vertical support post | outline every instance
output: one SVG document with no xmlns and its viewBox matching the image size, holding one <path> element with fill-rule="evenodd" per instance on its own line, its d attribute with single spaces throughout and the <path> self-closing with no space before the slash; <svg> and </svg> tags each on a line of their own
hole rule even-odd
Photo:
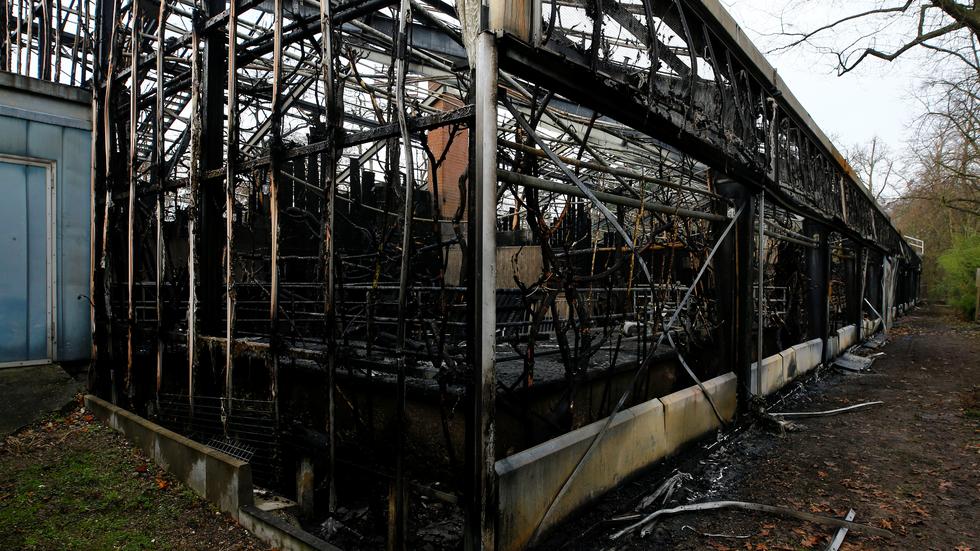
<svg viewBox="0 0 980 551">
<path fill-rule="evenodd" d="M 129 189 L 127 215 L 127 353 L 126 390 L 131 406 L 134 395 L 134 387 L 132 378 L 133 362 L 133 327 L 135 323 L 134 296 L 135 224 L 136 187 L 137 173 L 137 133 L 139 85 L 138 72 L 139 46 L 142 39 L 139 29 L 139 3 L 135 1 L 132 5 L 131 54 L 130 94 L 128 171 Z"/>
<path fill-rule="evenodd" d="M 222 260 L 224 247 L 223 214 L 224 190 L 212 182 L 203 182 L 199 206 L 200 212 L 200 246 L 202 250 L 200 257 L 200 324 L 204 334 L 213 336 L 225 333 L 221 321 Z M 224 120 L 225 115 L 226 43 L 223 29 L 215 27 L 203 35 L 203 62 L 200 83 L 200 105 L 202 113 L 200 145 L 201 173 L 221 168 L 225 157 Z M 205 0 L 206 17 L 216 16 L 225 9 L 226 0 Z"/>
<path fill-rule="evenodd" d="M 226 116 L 227 132 L 227 145 L 225 185 L 225 275 L 226 314 L 225 335 L 225 396 L 222 415 L 223 429 L 227 437 L 227 423 L 232 410 L 233 386 L 235 302 L 234 257 L 234 212 L 238 149 L 237 66 L 236 59 L 237 51 L 238 1 L 231 0 L 229 4 L 228 45 L 227 112 Z"/>
<path fill-rule="evenodd" d="M 741 208 L 742 213 L 729 235 L 722 243 L 718 253 L 720 259 L 718 277 L 720 302 L 722 306 L 722 319 L 729 320 L 731 326 L 723 328 L 723 346 L 731 363 L 731 368 L 738 378 L 738 398 L 740 406 L 746 406 L 753 391 L 751 387 L 752 338 L 753 313 L 756 307 L 752 299 L 753 274 L 752 270 L 755 216 L 755 204 L 751 192 L 746 186 L 722 175 L 716 181 L 716 191 L 722 196 L 733 200 L 736 211 Z M 723 259 L 733 259 L 727 262 Z"/>
<path fill-rule="evenodd" d="M 324 272 L 326 284 L 324 309 L 328 346 L 327 399 L 328 459 L 327 463 L 328 511 L 333 513 L 336 508 L 335 463 L 335 385 L 336 363 L 335 274 L 335 254 L 333 238 L 333 230 L 335 217 L 337 168 L 340 153 L 337 143 L 341 126 L 340 113 L 341 107 L 335 96 L 336 87 L 333 63 L 334 39 L 331 15 L 332 7 L 330 2 L 320 2 L 321 33 L 321 61 L 327 110 L 327 138 L 329 146 L 323 169 L 324 198 L 326 209 L 323 232 L 324 244 Z M 351 182 L 353 187 L 359 174 L 359 164 L 351 161 Z"/>
<path fill-rule="evenodd" d="M 807 250 L 807 273 L 809 281 L 807 287 L 808 339 L 821 338 L 825 345 L 829 332 L 829 254 L 828 233 L 822 225 L 806 219 L 803 227 L 804 233 L 818 242 L 816 247 Z"/>
<path fill-rule="evenodd" d="M 119 404 L 119 385 L 116 362 L 111 361 L 115 354 L 112 335 L 114 316 L 111 299 L 111 282 L 114 275 L 110 265 L 109 244 L 109 230 L 112 207 L 112 181 L 116 179 L 117 175 L 112 163 L 114 119 L 111 112 L 115 92 L 114 81 L 115 56 L 119 48 L 115 47 L 119 2 L 111 2 L 111 9 L 106 9 L 106 0 L 100 0 L 98 19 L 100 23 L 100 31 L 102 51 L 97 66 L 97 81 L 105 84 L 104 89 L 96 88 L 96 94 L 102 97 L 100 108 L 100 124 L 101 139 L 97 147 L 101 149 L 100 163 L 105 175 L 105 200 L 101 218 L 100 252 L 98 268 L 100 297 L 98 304 L 105 316 L 105 322 L 95 329 L 103 333 L 104 349 L 110 389 L 110 396 L 113 404 Z M 18 9 L 18 66 L 20 61 L 20 10 Z"/>
<path fill-rule="evenodd" d="M 88 56 L 91 55 L 94 63 L 97 58 L 96 53 L 92 47 L 91 42 L 91 33 L 90 4 L 89 0 L 81 0 L 83 8 L 82 13 L 82 21 L 83 19 L 81 39 L 82 55 L 80 60 L 73 54 L 72 85 L 76 82 L 74 78 L 75 70 L 75 64 L 81 64 L 81 74 L 80 78 L 77 82 L 82 83 L 87 82 Z"/>
<path fill-rule="evenodd" d="M 158 406 L 163 374 L 163 326 L 162 317 L 163 313 L 161 296 L 163 269 L 163 251 L 164 243 L 162 226 L 163 222 L 164 185 L 167 175 L 165 171 L 164 89 L 164 52 L 166 20 L 166 2 L 161 0 L 158 15 L 157 41 L 156 48 L 156 75 L 154 135 L 155 139 L 154 162 L 157 190 L 155 217 L 156 235 L 155 258 L 156 263 L 155 278 L 156 338 L 156 373 L 155 396 Z"/>
<path fill-rule="evenodd" d="M 279 156 L 281 148 L 282 131 L 281 108 L 281 82 L 283 11 L 282 0 L 274 0 L 273 68 L 272 95 L 271 159 L 270 184 L 271 253 L 270 264 L 270 361 L 271 395 L 276 423 L 278 424 L 279 415 L 278 400 L 278 355 L 279 351 L 278 336 L 278 292 L 279 276 L 278 272 L 279 224 L 278 188 L 281 170 Z"/>
<path fill-rule="evenodd" d="M 16 51 L 15 55 L 17 60 L 15 72 L 20 73 L 23 69 L 23 62 L 21 57 L 22 51 L 22 38 L 23 16 L 24 9 L 23 0 L 17 4 L 16 31 Z"/>
<path fill-rule="evenodd" d="M 396 408 L 397 448 L 393 514 L 389 520 L 389 549 L 400 551 L 405 549 L 408 510 L 404 466 L 406 443 L 405 427 L 407 403 L 405 342 L 407 327 L 407 302 L 412 241 L 412 224 L 414 212 L 414 165 L 410 133 L 408 129 L 405 96 L 407 65 L 406 55 L 408 42 L 408 30 L 412 17 L 411 3 L 407 0 L 400 0 L 395 64 L 396 82 L 395 87 L 397 116 L 405 165 L 405 181 L 402 242 L 402 251 L 399 275 L 397 341 L 398 366 L 396 390 Z"/>
<path fill-rule="evenodd" d="M 856 336 L 856 342 L 862 342 L 864 339 L 863 307 L 865 292 L 867 265 L 867 248 L 863 245 L 858 243 L 855 250 L 854 271 L 854 292 L 855 296 L 852 303 L 851 318 L 851 323 L 855 324 Z"/>
<path fill-rule="evenodd" d="M 758 253 L 757 257 L 758 267 L 758 273 L 757 334 L 757 352 L 756 356 L 757 368 L 756 384 L 753 393 L 757 396 L 762 396 L 762 360 L 764 356 L 765 310 L 765 282 L 766 260 L 765 213 L 765 192 L 763 189 L 758 196 Z"/>
<path fill-rule="evenodd" d="M 30 76 L 30 72 L 32 65 L 33 41 L 33 31 L 35 24 L 35 0 L 30 0 L 28 6 L 25 22 L 27 23 L 26 27 L 25 48 L 26 67 L 21 67 L 21 73 L 25 76 Z M 134 7 L 134 21 L 136 12 Z"/>
<path fill-rule="evenodd" d="M 187 311 L 188 323 L 187 337 L 188 365 L 188 402 L 191 418 L 194 415 L 195 376 L 198 362 L 197 349 L 197 328 L 198 312 L 197 289 L 198 282 L 197 273 L 199 267 L 197 245 L 197 220 L 199 215 L 201 162 L 200 158 L 201 148 L 200 79 L 201 69 L 198 32 L 194 29 L 191 40 L 191 60 L 190 143 L 189 189 L 188 210 L 188 307 Z"/>
<path fill-rule="evenodd" d="M 90 188 L 91 192 L 90 245 L 90 320 L 92 336 L 91 358 L 94 368 L 89 383 L 91 392 L 101 394 L 106 382 L 103 378 L 105 368 L 111 370 L 111 365 L 107 360 L 110 356 L 109 339 L 105 337 L 109 323 L 104 300 L 105 265 L 103 261 L 102 228 L 104 221 L 104 210 L 98 209 L 98 199 L 108 188 L 108 168 L 106 146 L 108 132 L 106 110 L 109 100 L 109 86 L 102 87 L 103 77 L 108 67 L 108 61 L 92 50 L 93 78 L 93 101 Z M 8 12 L 7 20 L 6 56 L 4 70 L 11 71 L 10 17 Z M 96 23 L 111 16 L 111 8 L 107 13 L 103 1 L 99 0 L 96 10 L 98 15 Z M 112 37 L 104 35 L 103 42 L 109 43 Z M 11 6 L 12 2 L 8 0 L 6 6 Z M 89 2 L 85 2 L 86 10 Z"/>
<path fill-rule="evenodd" d="M 470 490 L 467 500 L 465 535 L 465 548 L 469 551 L 492 551 L 495 547 L 494 527 L 497 503 L 497 483 L 495 469 L 495 376 L 496 204 L 497 83 L 498 75 L 496 37 L 488 32 L 481 32 L 476 43 L 474 92 L 475 96 L 475 114 L 472 158 L 475 163 L 474 178 L 470 183 L 473 209 L 471 215 L 471 246 L 473 250 L 472 277 L 469 281 L 472 288 L 470 308 L 472 331 L 470 345 L 474 373 L 471 404 L 472 428 L 470 432 L 468 456 Z"/>
<path fill-rule="evenodd" d="M 10 27 L 11 0 L 1 0 L 0 5 L 0 30 L 2 30 L 2 35 L 0 35 L 0 70 L 10 72 L 9 62 L 10 52 L 10 36 L 11 32 Z"/>
<path fill-rule="evenodd" d="M 92 52 L 95 62 L 96 81 L 104 81 L 108 87 L 110 58 L 113 47 L 116 14 L 119 2 L 118 0 L 97 0 L 95 17 L 96 25 L 95 46 Z M 18 32 L 17 41 L 18 49 L 20 44 L 19 9 L 18 11 Z"/>
<path fill-rule="evenodd" d="M 62 27 L 61 23 L 62 17 L 62 4 L 61 0 L 54 0 L 54 8 L 52 12 L 52 22 L 51 27 L 54 37 L 52 49 L 52 54 L 53 60 L 52 65 L 53 69 L 49 71 L 50 73 L 49 78 L 56 83 L 60 80 L 61 70 L 61 41 Z M 76 26 L 76 33 L 81 31 Z"/>
</svg>

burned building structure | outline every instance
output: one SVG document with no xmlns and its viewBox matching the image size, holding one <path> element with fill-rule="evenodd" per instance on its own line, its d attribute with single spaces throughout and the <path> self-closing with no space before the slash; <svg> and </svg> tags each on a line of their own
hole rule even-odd
<svg viewBox="0 0 980 551">
<path fill-rule="evenodd" d="M 256 482 L 295 499 L 314 526 L 340 510 L 364 510 L 359 527 L 377 540 L 334 532 L 337 546 L 402 548 L 435 520 L 455 526 L 469 549 L 525 547 L 594 495 L 701 434 L 696 416 L 718 427 L 777 386 L 766 373 L 767 359 L 802 346 L 793 360 L 779 360 L 785 381 L 862 338 L 917 299 L 920 260 L 831 143 L 716 0 L 346 0 L 59 0 L 4 0 L 0 69 L 89 88 L 93 91 L 92 246 L 93 392 L 168 427 L 251 463 Z M 674 414 L 667 397 L 692 389 L 704 403 Z M 640 430 L 625 415 L 660 419 Z"/>
</svg>

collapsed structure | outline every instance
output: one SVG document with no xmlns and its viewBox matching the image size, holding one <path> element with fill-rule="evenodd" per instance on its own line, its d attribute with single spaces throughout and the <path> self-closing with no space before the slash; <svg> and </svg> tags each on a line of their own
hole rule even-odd
<svg viewBox="0 0 980 551">
<path fill-rule="evenodd" d="M 292 496 L 315 524 L 340 510 L 366 509 L 359 522 L 398 548 L 436 520 L 462 524 L 470 548 L 520 548 L 574 508 L 562 502 L 575 486 L 609 486 L 580 476 L 621 412 L 693 386 L 706 397 L 720 425 L 726 416 L 705 383 L 730 371 L 740 407 L 765 391 L 756 360 L 817 338 L 824 357 L 842 346 L 837 331 L 852 326 L 858 334 L 917 298 L 920 261 L 840 155 L 716 0 L 490 0 L 349 0 L 153 1 L 5 0 L 0 61 L 2 69 L 93 88 L 94 96 L 92 215 L 93 391 L 145 416 L 251 463 L 257 482 Z M 586 426 L 593 432 L 549 487 L 521 479 L 542 493 L 506 510 L 497 483 L 522 451 L 554 445 Z"/>
</svg>

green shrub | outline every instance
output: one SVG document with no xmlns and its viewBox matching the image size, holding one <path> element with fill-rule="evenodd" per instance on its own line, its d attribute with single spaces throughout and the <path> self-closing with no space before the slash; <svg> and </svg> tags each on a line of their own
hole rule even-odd
<svg viewBox="0 0 980 551">
<path fill-rule="evenodd" d="M 977 292 L 976 283 L 976 271 L 980 266 L 980 234 L 972 234 L 954 238 L 953 245 L 939 256 L 938 261 L 943 273 L 940 283 L 941 292 L 946 296 L 948 302 L 959 310 L 970 319 L 973 319 Z"/>
</svg>

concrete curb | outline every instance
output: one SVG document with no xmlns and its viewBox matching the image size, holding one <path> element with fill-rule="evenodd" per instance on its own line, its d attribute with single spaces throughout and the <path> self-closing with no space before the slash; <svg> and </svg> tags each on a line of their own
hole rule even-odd
<svg viewBox="0 0 980 551">
<path fill-rule="evenodd" d="M 246 505 L 241 508 L 239 519 L 240 524 L 260 539 L 274 548 L 285 551 L 341 551 L 340 549 L 284 521 L 273 514 L 252 505 Z"/>
<path fill-rule="evenodd" d="M 155 424 L 133 413 L 92 395 L 85 395 L 84 400 L 86 408 L 145 452 L 153 461 L 176 477 L 197 493 L 215 505 L 222 511 L 231 515 L 244 527 L 267 544 L 283 551 L 341 551 L 328 543 L 254 506 L 251 468 L 249 464 Z"/>
<path fill-rule="evenodd" d="M 616 415 L 602 440 L 552 514 L 542 530 L 555 526 L 574 512 L 632 476 L 678 450 L 685 444 L 718 428 L 719 422 L 700 388 L 693 386 L 658 399 L 653 399 L 622 411 Z M 602 419 L 523 451 L 497 461 L 494 466 L 499 478 L 497 540 L 497 551 L 515 551 L 525 548 L 544 512 L 605 423 Z M 723 418 L 730 421 L 735 415 L 737 382 L 734 374 L 729 373 L 703 383 Z"/>
<path fill-rule="evenodd" d="M 153 423 L 135 414 L 92 395 L 86 395 L 84 400 L 87 408 L 114 429 L 122 433 L 134 444 L 140 448 L 156 463 L 178 478 L 194 491 L 237 519 L 240 507 L 253 504 L 253 491 L 250 464 L 234 458 Z"/>
</svg>

